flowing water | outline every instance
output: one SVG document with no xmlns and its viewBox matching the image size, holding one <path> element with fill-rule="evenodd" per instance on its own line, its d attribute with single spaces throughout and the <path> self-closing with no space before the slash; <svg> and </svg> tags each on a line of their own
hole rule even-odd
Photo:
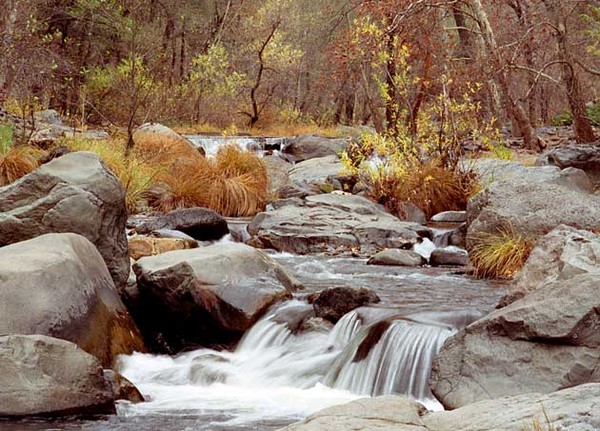
<svg viewBox="0 0 600 431">
<path fill-rule="evenodd" d="M 306 287 L 295 299 L 275 307 L 256 323 L 232 352 L 201 349 L 184 353 L 175 357 L 141 354 L 122 357 L 119 371 L 132 381 L 149 398 L 148 402 L 135 405 L 125 402 L 119 403 L 118 415 L 93 421 L 80 419 L 49 421 L 0 422 L 0 430 L 268 430 L 280 428 L 325 407 L 372 395 L 399 393 L 418 399 L 431 409 L 441 408 L 428 389 L 427 380 L 433 358 L 447 337 L 492 308 L 500 294 L 500 290 L 486 282 L 472 280 L 442 269 L 369 266 L 364 259 L 341 257 L 307 256 L 273 253 L 271 255 L 299 278 Z M 307 326 L 301 323 L 311 309 L 304 299 L 311 292 L 333 286 L 372 287 L 383 300 L 374 307 L 364 307 L 347 314 L 332 328 L 315 319 Z"/>
<path fill-rule="evenodd" d="M 197 147 L 203 149 L 206 155 L 210 157 L 215 156 L 219 149 L 225 145 L 235 145 L 244 151 L 252 151 L 256 152 L 260 155 L 280 150 L 285 144 L 288 138 L 276 137 L 261 137 L 239 136 L 224 136 L 216 135 L 212 136 L 194 135 L 189 135 L 185 137 Z"/>
</svg>

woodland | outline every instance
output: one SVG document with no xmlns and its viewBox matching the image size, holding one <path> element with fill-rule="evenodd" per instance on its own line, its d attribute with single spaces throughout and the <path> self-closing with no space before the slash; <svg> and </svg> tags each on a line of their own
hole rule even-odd
<svg viewBox="0 0 600 431">
<path fill-rule="evenodd" d="M 328 0 L 41 0 L 31 1 L 5 0 L 0 16 L 0 106 L 24 116 L 41 107 L 55 109 L 79 126 L 96 125 L 122 127 L 130 133 L 143 122 L 151 121 L 221 130 L 231 126 L 239 130 L 267 128 L 271 125 L 309 124 L 319 126 L 367 124 L 390 136 L 417 135 L 422 112 L 437 104 L 441 113 L 451 104 L 467 103 L 474 108 L 474 121 L 490 123 L 523 139 L 526 148 L 538 152 L 544 144 L 536 134 L 536 126 L 573 124 L 575 141 L 592 143 L 596 108 L 600 23 L 599 1 L 561 0 Z"/>
</svg>

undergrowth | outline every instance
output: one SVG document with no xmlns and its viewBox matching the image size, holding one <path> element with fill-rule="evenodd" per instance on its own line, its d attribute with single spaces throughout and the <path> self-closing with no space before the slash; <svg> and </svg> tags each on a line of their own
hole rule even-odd
<svg viewBox="0 0 600 431">
<path fill-rule="evenodd" d="M 479 278 L 512 278 L 523 266 L 530 254 L 533 246 L 532 241 L 523 235 L 516 232 L 512 227 L 499 229 L 496 233 L 488 233 L 482 234 L 474 240 L 474 245 L 470 251 L 470 259 L 475 268 L 475 275 Z"/>
<path fill-rule="evenodd" d="M 13 131 L 11 125 L 0 125 L 0 187 L 13 182 L 36 169 L 39 165 L 39 158 L 44 154 L 41 150 L 28 146 L 21 145 L 16 147 L 13 143 Z"/>
</svg>

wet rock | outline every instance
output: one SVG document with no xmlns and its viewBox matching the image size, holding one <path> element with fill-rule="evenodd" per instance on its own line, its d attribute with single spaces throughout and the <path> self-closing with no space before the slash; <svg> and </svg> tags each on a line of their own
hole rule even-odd
<svg viewBox="0 0 600 431">
<path fill-rule="evenodd" d="M 239 339 L 273 303 L 286 298 L 300 285 L 283 267 L 261 251 L 240 243 L 225 243 L 189 250 L 174 251 L 155 256 L 142 258 L 134 265 L 139 291 L 138 299 L 131 309 L 147 340 L 156 349 L 167 352 L 177 352 L 189 345 L 205 345 L 228 344 Z"/>
<path fill-rule="evenodd" d="M 273 316 L 272 320 L 277 323 L 286 325 L 290 331 L 297 332 L 302 326 L 306 320 L 316 316 L 312 305 L 305 303 L 297 303 L 299 304 L 287 305 L 278 309 Z"/>
<path fill-rule="evenodd" d="M 540 156 L 536 162 L 537 165 L 551 165 L 556 166 L 561 169 L 571 167 L 583 170 L 596 184 L 600 184 L 600 148 L 596 145 L 569 145 L 551 149 Z"/>
<path fill-rule="evenodd" d="M 308 300 L 313 304 L 313 306 L 317 317 L 323 318 L 335 323 L 345 314 L 359 307 L 366 305 L 380 302 L 380 299 L 373 289 L 366 288 L 332 287 L 319 292 Z"/>
<path fill-rule="evenodd" d="M 196 241 L 195 239 L 188 235 L 180 231 L 172 229 L 159 229 L 151 232 L 152 237 L 161 238 L 166 238 L 179 239 L 189 241 Z"/>
<path fill-rule="evenodd" d="M 103 365 L 109 368 L 118 355 L 145 350 L 139 332 L 122 302 L 102 258 L 93 244 L 83 237 L 75 234 L 65 233 L 44 235 L 31 240 L 0 248 L 0 334 L 18 333 L 23 334 L 42 334 L 71 341 L 100 360 Z"/>
<path fill-rule="evenodd" d="M 197 248 L 198 244 L 196 240 L 188 240 L 176 238 L 156 238 L 144 236 L 137 236 L 130 239 L 128 243 L 130 256 L 135 260 L 139 259 L 146 256 L 152 256 L 170 251 Z"/>
<path fill-rule="evenodd" d="M 84 236 L 94 244 L 102 256 L 118 289 L 123 289 L 127 281 L 129 272 L 129 261 L 125 228 L 127 214 L 125 204 L 125 193 L 119 181 L 103 164 L 97 155 L 87 152 L 77 152 L 64 155 L 42 166 L 32 173 L 11 184 L 0 188 L 0 246 L 27 240 L 48 233 L 73 232 Z"/>
<path fill-rule="evenodd" d="M 126 378 L 120 374 L 110 369 L 104 370 L 104 375 L 111 387 L 115 400 L 125 400 L 134 403 L 144 402 L 145 398 L 135 386 Z"/>
<path fill-rule="evenodd" d="M 469 266 L 469 257 L 467 251 L 454 246 L 447 246 L 449 247 L 438 248 L 432 251 L 429 262 L 432 266 Z"/>
<path fill-rule="evenodd" d="M 444 345 L 436 358 L 432 371 L 431 384 L 433 392 L 446 408 L 456 408 L 478 401 L 531 392 L 547 393 L 584 383 L 600 381 L 600 330 L 600 313 L 600 298 L 597 292 L 600 275 L 596 273 L 588 273 L 547 283 L 522 298 L 470 325 L 448 340 Z"/>
<path fill-rule="evenodd" d="M 450 235 L 448 241 L 448 245 L 455 246 L 461 248 L 466 248 L 466 244 L 467 224 L 463 223 L 453 230 Z"/>
<path fill-rule="evenodd" d="M 214 211 L 206 208 L 197 207 L 195 208 L 187 208 L 177 209 L 164 214 L 148 216 L 135 216 L 128 219 L 128 227 L 134 228 L 138 234 L 147 234 L 158 230 L 167 229 L 180 231 L 200 241 L 217 240 L 221 238 L 229 232 L 226 220 L 220 215 Z"/>
<path fill-rule="evenodd" d="M 222 369 L 220 365 L 227 362 L 227 360 L 221 356 L 214 354 L 203 354 L 193 359 L 190 367 L 189 376 L 192 383 L 207 386 L 216 383 L 223 383 L 226 381 L 227 375 Z"/>
<path fill-rule="evenodd" d="M 318 431 L 322 430 L 335 431 L 357 430 L 422 431 L 522 431 L 526 429 L 537 429 L 583 431 L 592 431 L 600 428 L 600 410 L 596 407 L 600 401 L 600 384 L 586 384 L 545 395 L 534 393 L 479 402 L 451 411 L 429 412 L 416 401 L 396 396 L 387 396 L 363 399 L 321 410 L 302 421 L 282 429 L 288 431 Z"/>
<path fill-rule="evenodd" d="M 401 266 L 415 267 L 420 266 L 426 263 L 426 259 L 417 253 L 411 250 L 390 249 L 386 249 L 371 257 L 367 262 L 368 265 L 378 265 Z"/>
<path fill-rule="evenodd" d="M 447 223 L 461 223 L 466 222 L 467 218 L 466 215 L 466 211 L 446 211 L 437 214 L 430 218 L 432 222 Z"/>
<path fill-rule="evenodd" d="M 581 229 L 592 229 L 600 226 L 600 196 L 592 194 L 594 188 L 583 171 L 571 167 L 560 172 L 558 168 L 547 166 L 534 168 L 522 168 L 518 175 L 513 175 L 505 179 L 495 181 L 469 200 L 467 212 L 468 218 L 467 246 L 471 249 L 482 235 L 493 234 L 509 228 L 532 239 L 538 239 L 562 223 Z"/>
<path fill-rule="evenodd" d="M 418 241 L 421 236 L 431 236 L 431 230 L 415 223 L 403 222 L 386 212 L 384 208 L 362 197 L 349 195 L 325 194 L 307 197 L 304 201 L 295 201 L 271 211 L 258 214 L 248 226 L 248 231 L 253 237 L 252 244 L 259 247 L 268 248 L 299 254 L 353 250 L 365 253 L 371 253 L 386 248 L 409 248 Z"/>
<path fill-rule="evenodd" d="M 315 134 L 307 134 L 298 136 L 288 140 L 281 153 L 292 163 L 296 163 L 311 159 L 319 158 L 329 156 L 336 156 L 344 150 L 348 144 L 349 140 L 345 138 L 334 139 Z"/>
<path fill-rule="evenodd" d="M 97 359 L 80 349 L 73 343 L 41 335 L 9 335 L 0 337 L 0 417 L 45 416 L 84 414 L 115 414 L 114 398 L 109 384 L 104 376 L 102 367 Z"/>
</svg>

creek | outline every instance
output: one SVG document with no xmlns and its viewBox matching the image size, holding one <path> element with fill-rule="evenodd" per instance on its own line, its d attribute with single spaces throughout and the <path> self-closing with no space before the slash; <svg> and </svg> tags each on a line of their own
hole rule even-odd
<svg viewBox="0 0 600 431">
<path fill-rule="evenodd" d="M 388 267 L 367 265 L 364 259 L 344 257 L 308 256 L 272 253 L 273 257 L 297 276 L 307 287 L 293 299 L 271 310 L 251 328 L 234 351 L 193 350 L 174 357 L 138 353 L 122 358 L 119 371 L 133 382 L 150 401 L 138 404 L 119 402 L 118 415 L 91 420 L 76 418 L 38 421 L 0 422 L 0 430 L 107 430 L 273 430 L 284 426 L 323 408 L 362 397 L 392 393 L 405 394 L 421 401 L 430 409 L 442 408 L 429 392 L 427 382 L 431 362 L 446 338 L 482 314 L 491 311 L 502 291 L 488 282 L 474 280 L 445 269 Z M 305 300 L 309 293 L 331 286 L 372 287 L 381 298 L 381 303 L 348 313 L 332 328 L 318 322 L 299 332 L 298 323 L 309 307 Z"/>
</svg>

